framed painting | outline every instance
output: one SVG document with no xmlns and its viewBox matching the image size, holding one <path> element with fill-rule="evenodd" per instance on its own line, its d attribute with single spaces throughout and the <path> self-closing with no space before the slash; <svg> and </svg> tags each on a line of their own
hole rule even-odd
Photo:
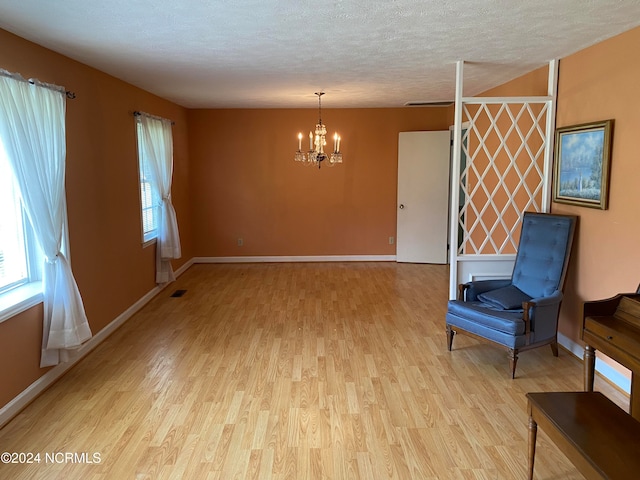
<svg viewBox="0 0 640 480">
<path fill-rule="evenodd" d="M 603 121 L 560 128 L 556 129 L 555 148 L 555 163 L 553 185 L 553 201 L 557 202 L 606 210 L 608 207 L 609 179 L 611 156 L 613 119 Z"/>
</svg>

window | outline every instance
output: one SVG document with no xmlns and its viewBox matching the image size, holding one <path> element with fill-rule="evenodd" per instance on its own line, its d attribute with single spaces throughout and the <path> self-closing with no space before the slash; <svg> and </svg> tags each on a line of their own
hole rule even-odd
<svg viewBox="0 0 640 480">
<path fill-rule="evenodd" d="M 0 144 L 0 203 L 3 207 L 0 211 L 0 293 L 28 282 L 27 260 L 24 230 L 24 221 L 22 208 L 17 189 L 4 152 L 4 148 Z"/>
<path fill-rule="evenodd" d="M 181 257 L 181 248 L 176 213 L 171 201 L 171 189 L 173 169 L 173 149 L 172 124 L 171 120 L 140 112 L 135 112 L 136 117 L 139 161 L 141 206 L 141 214 L 144 245 L 152 238 L 156 240 L 156 282 L 160 284 L 175 280 L 170 260 Z"/>
<path fill-rule="evenodd" d="M 149 242 L 157 237 L 159 210 L 159 195 L 151 180 L 150 164 L 143 147 L 143 134 L 141 122 L 137 121 L 138 154 L 139 162 L 139 171 L 141 210 L 143 241 L 145 243 Z"/>
<path fill-rule="evenodd" d="M 42 256 L 34 238 L 20 199 L 19 191 L 10 168 L 3 145 L 0 138 L 0 206 L 0 267 L 0 321 L 16 313 L 16 304 L 20 304 L 17 311 L 27 308 L 37 301 L 29 301 L 27 306 L 21 304 L 29 297 L 36 296 L 41 292 L 41 270 Z"/>
</svg>

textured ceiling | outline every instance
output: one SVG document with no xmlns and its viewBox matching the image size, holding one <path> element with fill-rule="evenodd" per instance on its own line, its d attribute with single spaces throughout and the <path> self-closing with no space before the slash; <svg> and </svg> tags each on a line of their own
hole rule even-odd
<svg viewBox="0 0 640 480">
<path fill-rule="evenodd" d="M 324 90 L 324 107 L 397 107 L 411 101 L 441 101 L 454 99 L 455 61 L 465 59 L 465 94 L 472 95 L 502 83 L 538 67 L 634 27 L 640 24 L 640 0 L 333 0 L 321 1 L 295 0 L 0 0 L 0 27 L 182 105 L 203 108 L 310 108 L 318 104 L 314 92 Z"/>
</svg>

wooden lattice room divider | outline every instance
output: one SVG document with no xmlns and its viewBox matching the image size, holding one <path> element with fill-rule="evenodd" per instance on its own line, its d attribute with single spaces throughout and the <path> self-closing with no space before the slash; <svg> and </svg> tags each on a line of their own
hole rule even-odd
<svg viewBox="0 0 640 480">
<path fill-rule="evenodd" d="M 511 271 L 519 238 L 520 220 L 525 211 L 548 212 L 550 205 L 550 193 L 557 71 L 556 61 L 549 63 L 548 95 L 537 97 L 463 97 L 463 62 L 457 63 L 455 117 L 452 174 L 450 233 L 450 299 L 455 297 L 458 283 L 476 279 L 508 277 Z"/>
</svg>

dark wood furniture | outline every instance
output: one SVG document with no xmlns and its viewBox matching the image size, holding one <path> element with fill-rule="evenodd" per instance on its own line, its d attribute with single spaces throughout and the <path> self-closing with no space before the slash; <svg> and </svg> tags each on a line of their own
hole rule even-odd
<svg viewBox="0 0 640 480">
<path fill-rule="evenodd" d="M 633 382 L 640 373 L 640 294 L 635 293 L 617 295 L 609 299 L 584 303 L 582 339 L 585 343 L 584 374 L 584 387 L 586 391 L 593 391 L 595 359 L 595 351 L 598 350 L 631 370 L 632 374 L 630 404 L 630 414 L 640 420 L 640 382 Z"/>
<path fill-rule="evenodd" d="M 637 293 L 621 294 L 609 299 L 584 303 L 582 339 L 585 343 L 584 372 L 584 382 L 585 392 L 550 392 L 528 393 L 529 433 L 529 479 L 533 480 L 533 474 L 537 429 L 539 424 L 558 447 L 587 479 L 640 479 L 640 388 L 635 380 L 640 374 L 640 286 Z M 595 350 L 599 350 L 632 371 L 630 406 L 630 415 L 600 393 L 593 391 L 595 359 Z"/>
<path fill-rule="evenodd" d="M 628 480 L 640 477 L 640 422 L 629 415 L 599 392 L 542 392 L 527 394 L 529 415 L 529 480 L 533 480 L 533 470 L 537 428 L 538 424 L 555 444 L 587 479 L 613 479 Z"/>
</svg>

